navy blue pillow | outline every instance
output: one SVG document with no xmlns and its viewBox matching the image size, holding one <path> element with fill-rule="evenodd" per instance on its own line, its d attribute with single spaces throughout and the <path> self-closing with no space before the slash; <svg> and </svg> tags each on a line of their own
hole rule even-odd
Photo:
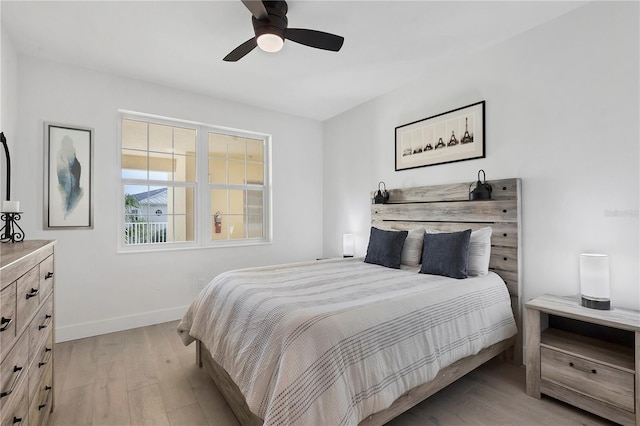
<svg viewBox="0 0 640 426">
<path fill-rule="evenodd" d="M 368 263 L 376 264 L 391 268 L 399 269 L 401 261 L 401 254 L 403 246 L 409 231 L 393 231 L 381 230 L 372 226 L 370 236 L 366 257 L 364 261 Z"/>
<path fill-rule="evenodd" d="M 467 278 L 467 269 L 469 245 L 471 230 L 460 231 L 462 232 L 425 234 L 423 247 L 422 262 L 420 273 L 438 275 L 461 279 Z"/>
</svg>

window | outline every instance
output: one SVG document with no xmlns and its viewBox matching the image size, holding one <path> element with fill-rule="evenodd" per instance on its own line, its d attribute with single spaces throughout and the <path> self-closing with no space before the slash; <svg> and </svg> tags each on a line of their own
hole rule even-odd
<svg viewBox="0 0 640 426">
<path fill-rule="evenodd" d="M 264 197 L 264 153 L 262 140 L 212 132 L 208 133 L 209 154 L 208 171 L 212 218 L 214 224 L 213 231 L 211 236 L 212 240 L 233 240 L 249 238 L 262 238 L 264 231 L 263 215 Z"/>
<path fill-rule="evenodd" d="M 130 113 L 121 113 L 121 141 L 122 217 L 121 248 L 128 250 L 263 243 L 270 241 L 270 229 L 268 171 L 268 136 L 167 119 L 163 119 Z"/>
</svg>

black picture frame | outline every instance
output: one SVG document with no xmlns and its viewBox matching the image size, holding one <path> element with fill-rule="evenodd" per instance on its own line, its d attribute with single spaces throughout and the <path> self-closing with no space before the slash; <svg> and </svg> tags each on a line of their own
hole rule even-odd
<svg viewBox="0 0 640 426">
<path fill-rule="evenodd" d="M 399 126 L 395 128 L 395 171 L 407 170 L 416 168 L 476 159 L 485 158 L 485 100 L 479 102 Z"/>
</svg>

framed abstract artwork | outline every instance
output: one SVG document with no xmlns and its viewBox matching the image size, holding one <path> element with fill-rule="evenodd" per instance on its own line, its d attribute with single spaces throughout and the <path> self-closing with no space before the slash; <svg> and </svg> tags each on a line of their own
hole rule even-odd
<svg viewBox="0 0 640 426">
<path fill-rule="evenodd" d="M 91 128 L 65 125 L 45 122 L 44 127 L 45 144 L 44 151 L 44 228 L 49 230 L 58 229 L 93 229 L 93 156 L 94 130 Z"/>
<path fill-rule="evenodd" d="M 470 105 L 400 126 L 395 128 L 395 167 L 396 171 L 485 157 L 484 117 L 485 100 Z"/>
</svg>

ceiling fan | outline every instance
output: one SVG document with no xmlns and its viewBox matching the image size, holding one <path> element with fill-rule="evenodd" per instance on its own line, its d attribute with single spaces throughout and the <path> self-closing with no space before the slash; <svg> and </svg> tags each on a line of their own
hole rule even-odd
<svg viewBox="0 0 640 426">
<path fill-rule="evenodd" d="M 223 60 L 229 62 L 237 61 L 253 50 L 257 46 L 267 52 L 277 52 L 282 48 L 285 39 L 311 47 L 332 51 L 339 51 L 344 41 L 343 37 L 320 31 L 306 29 L 288 28 L 288 21 L 286 16 L 288 9 L 286 1 L 274 1 L 242 0 L 242 2 L 252 14 L 252 20 L 255 36 L 240 45 L 227 55 Z"/>
</svg>

